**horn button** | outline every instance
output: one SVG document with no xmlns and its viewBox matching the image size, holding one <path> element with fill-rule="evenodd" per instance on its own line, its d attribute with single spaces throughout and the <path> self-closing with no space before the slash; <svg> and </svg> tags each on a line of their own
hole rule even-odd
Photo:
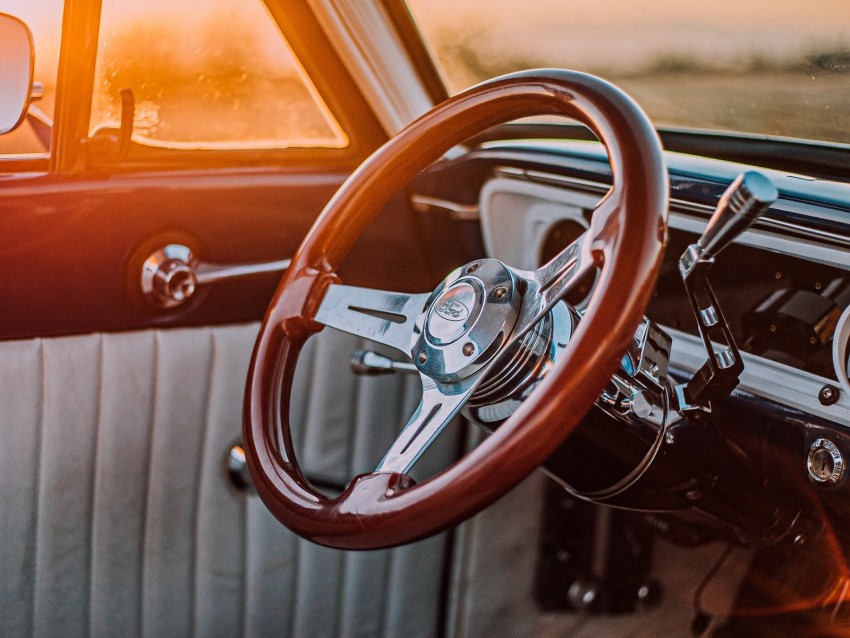
<svg viewBox="0 0 850 638">
<path fill-rule="evenodd" d="M 424 324 L 413 351 L 414 361 L 421 372 L 436 380 L 447 382 L 461 379 L 480 369 L 498 352 L 515 324 L 522 298 L 517 288 L 518 281 L 514 273 L 498 260 L 487 259 L 473 262 L 449 275 L 433 293 L 424 313 Z"/>
</svg>

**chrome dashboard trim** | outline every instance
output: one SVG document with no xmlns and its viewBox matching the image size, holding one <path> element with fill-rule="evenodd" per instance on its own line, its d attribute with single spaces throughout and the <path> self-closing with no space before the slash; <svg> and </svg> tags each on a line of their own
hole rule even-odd
<svg viewBox="0 0 850 638">
<path fill-rule="evenodd" d="M 757 225 L 788 231 L 794 234 L 813 239 L 829 241 L 836 244 L 850 248 L 850 237 L 843 236 L 836 233 L 804 226 L 783 220 L 772 218 L 763 218 Z"/>
<path fill-rule="evenodd" d="M 497 167 L 494 172 L 497 177 L 505 177 L 524 180 L 536 183 L 566 187 L 578 191 L 603 195 L 611 188 L 605 184 L 589 180 L 528 169 L 519 169 L 512 167 Z M 850 237 L 824 230 L 813 228 L 778 218 L 769 211 L 756 223 L 756 228 L 771 228 L 806 239 L 829 242 L 842 247 L 850 248 Z M 715 207 L 684 200 L 671 196 L 671 213 L 682 212 L 696 213 L 708 217 L 713 213 Z M 817 207 L 781 197 L 771 209 L 793 214 L 816 214 Z"/>
<path fill-rule="evenodd" d="M 839 268 L 850 269 L 850 263 L 847 252 L 841 249 L 802 239 L 795 239 L 756 228 L 746 231 L 736 239 L 736 243 L 772 251 Z M 700 234 L 705 226 L 705 220 L 686 215 L 673 211 L 669 218 L 669 227 L 680 230 Z"/>
<path fill-rule="evenodd" d="M 843 392 L 835 404 L 827 406 L 822 405 L 818 399 L 818 394 L 823 385 L 835 381 L 754 355 L 743 352 L 741 354 L 745 367 L 740 379 L 739 389 L 759 397 L 780 403 L 808 414 L 820 417 L 842 426 L 850 427 L 850 393 Z M 699 337 L 664 326 L 664 330 L 674 338 L 671 359 L 671 367 L 691 374 L 701 366 L 705 358 L 705 349 Z"/>
<path fill-rule="evenodd" d="M 824 230 L 806 234 L 804 226 L 797 228 L 794 237 L 766 230 L 765 226 L 789 223 L 779 220 L 762 218 L 754 227 L 744 232 L 736 241 L 741 244 L 773 251 L 845 269 L 850 270 L 850 255 L 844 248 L 824 244 L 821 235 Z M 546 175 L 547 182 L 531 178 L 525 169 L 513 169 L 507 172 L 500 168 L 496 172 L 496 177 L 485 184 L 482 190 L 482 201 L 492 192 L 488 186 L 497 180 L 504 184 L 506 180 L 519 184 L 538 185 L 540 198 L 550 201 L 555 200 L 564 205 L 592 210 L 593 202 L 588 195 L 602 195 L 609 189 L 601 184 L 585 180 L 534 172 L 535 175 Z M 672 199 L 669 220 L 670 227 L 698 234 L 702 233 L 710 215 L 714 209 L 709 206 Z M 485 245 L 489 248 L 492 244 L 488 239 L 488 224 L 484 218 Z M 520 189 L 526 195 L 531 195 L 535 189 Z M 850 238 L 842 238 L 845 244 L 850 248 Z M 539 246 L 533 246 L 534 255 L 538 254 Z M 485 207 L 482 203 L 482 212 Z"/>
</svg>

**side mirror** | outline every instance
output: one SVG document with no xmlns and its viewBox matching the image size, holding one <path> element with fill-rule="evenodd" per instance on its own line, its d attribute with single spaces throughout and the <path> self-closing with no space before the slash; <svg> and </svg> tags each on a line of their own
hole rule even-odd
<svg viewBox="0 0 850 638">
<path fill-rule="evenodd" d="M 0 135 L 13 131 L 22 123 L 25 118 L 32 90 L 34 59 L 34 47 L 32 35 L 26 24 L 17 18 L 0 12 Z"/>
</svg>

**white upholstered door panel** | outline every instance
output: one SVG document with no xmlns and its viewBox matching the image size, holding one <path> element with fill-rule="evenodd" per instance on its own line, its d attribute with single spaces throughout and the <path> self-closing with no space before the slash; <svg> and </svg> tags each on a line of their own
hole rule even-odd
<svg viewBox="0 0 850 638">
<path fill-rule="evenodd" d="M 426 636 L 436 634 L 446 540 L 442 536 L 389 552 L 347 553 L 318 547 L 294 537 L 272 518 L 258 499 L 239 493 L 228 484 L 223 470 L 226 451 L 240 435 L 242 397 L 246 368 L 258 326 L 254 325 L 97 335 L 1 343 L 0 353 L 0 636 Z M 328 483 L 341 483 L 374 466 L 409 413 L 416 398 L 415 379 L 401 377 L 355 378 L 346 367 L 349 356 L 361 343 L 350 337 L 329 330 L 310 341 L 299 366 L 293 420 L 300 425 L 296 437 L 308 475 Z M 425 463 L 440 464 L 453 454 L 451 436 Z"/>
</svg>

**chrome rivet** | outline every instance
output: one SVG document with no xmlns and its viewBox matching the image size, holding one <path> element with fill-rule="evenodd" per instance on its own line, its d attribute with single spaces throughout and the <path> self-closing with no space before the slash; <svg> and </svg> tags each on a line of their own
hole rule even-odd
<svg viewBox="0 0 850 638">
<path fill-rule="evenodd" d="M 421 350 L 418 356 L 418 360 L 420 364 L 424 364 L 427 360 L 428 356 L 427 357 L 427 353 L 425 350 Z"/>
<path fill-rule="evenodd" d="M 585 610 L 590 609 L 600 594 L 599 586 L 593 579 L 580 577 L 573 582 L 568 589 L 567 594 L 567 601 L 576 609 Z"/>
<path fill-rule="evenodd" d="M 795 546 L 801 546 L 805 544 L 805 538 L 803 535 L 799 534 L 798 535 L 794 537 L 793 542 Z"/>
<path fill-rule="evenodd" d="M 499 299 L 503 298 L 507 294 L 507 290 L 503 287 L 499 287 L 493 293 L 495 298 Z"/>
<path fill-rule="evenodd" d="M 462 351 L 464 355 L 468 357 L 473 355 L 475 350 L 475 349 L 474 345 L 470 342 L 468 342 L 463 345 Z"/>
</svg>

